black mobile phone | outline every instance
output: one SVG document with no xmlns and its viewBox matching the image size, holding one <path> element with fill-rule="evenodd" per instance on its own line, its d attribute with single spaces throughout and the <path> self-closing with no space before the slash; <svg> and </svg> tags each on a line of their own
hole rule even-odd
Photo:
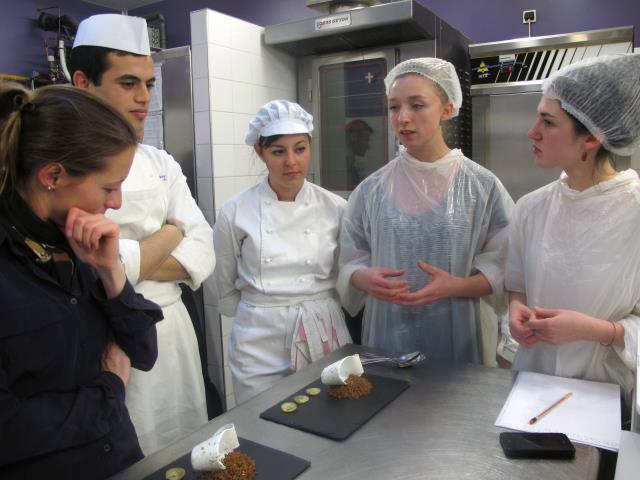
<svg viewBox="0 0 640 480">
<path fill-rule="evenodd" d="M 575 457 L 575 448 L 567 436 L 562 433 L 509 432 L 502 432 L 500 435 L 500 443 L 506 457 L 511 458 L 534 458 L 557 459 L 570 459 Z"/>
</svg>

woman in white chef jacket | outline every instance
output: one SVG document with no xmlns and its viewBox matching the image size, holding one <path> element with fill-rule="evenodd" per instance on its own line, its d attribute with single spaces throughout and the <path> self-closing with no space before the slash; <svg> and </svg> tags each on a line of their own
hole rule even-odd
<svg viewBox="0 0 640 480">
<path fill-rule="evenodd" d="M 536 121 L 528 135 L 533 142 L 533 156 L 541 168 L 561 167 L 563 172 L 558 180 L 525 196 L 518 201 L 510 229 L 505 281 L 510 295 L 510 327 L 512 335 L 521 344 L 514 359 L 514 368 L 567 377 L 618 383 L 628 395 L 633 385 L 640 310 L 640 182 L 635 170 L 617 172 L 612 161 L 613 155 L 630 155 L 640 144 L 640 55 L 592 58 L 562 69 L 545 81 Z"/>
<path fill-rule="evenodd" d="M 270 387 L 275 381 L 299 369 L 351 341 L 335 289 L 337 273 L 338 237 L 345 200 L 304 179 L 309 171 L 312 124 L 312 116 L 295 103 L 284 100 L 275 100 L 263 105 L 251 122 L 245 142 L 252 146 L 267 168 L 268 174 L 261 182 L 238 194 L 223 205 L 214 225 L 214 242 L 217 258 L 215 276 L 219 297 L 219 312 L 234 319 L 229 349 L 229 360 L 237 403 L 242 403 Z"/>
</svg>

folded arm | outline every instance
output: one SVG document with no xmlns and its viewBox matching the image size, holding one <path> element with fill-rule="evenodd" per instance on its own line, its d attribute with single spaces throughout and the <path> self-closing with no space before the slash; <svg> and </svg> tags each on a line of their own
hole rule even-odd
<svg viewBox="0 0 640 480">
<path fill-rule="evenodd" d="M 162 228 L 139 242 L 140 254 L 140 272 L 138 281 L 149 280 L 174 281 L 182 280 L 188 278 L 189 276 L 185 269 L 171 256 L 171 252 L 177 247 L 184 238 L 182 232 L 175 225 L 165 224 Z"/>
</svg>

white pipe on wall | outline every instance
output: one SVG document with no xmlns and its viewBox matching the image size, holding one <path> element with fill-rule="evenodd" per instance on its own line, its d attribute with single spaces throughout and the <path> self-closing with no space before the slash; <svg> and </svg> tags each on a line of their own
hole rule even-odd
<svg viewBox="0 0 640 480">
<path fill-rule="evenodd" d="M 66 58 L 64 39 L 58 39 L 58 50 L 59 56 L 60 66 L 65 77 L 68 82 L 71 82 L 71 77 L 67 67 Z"/>
</svg>

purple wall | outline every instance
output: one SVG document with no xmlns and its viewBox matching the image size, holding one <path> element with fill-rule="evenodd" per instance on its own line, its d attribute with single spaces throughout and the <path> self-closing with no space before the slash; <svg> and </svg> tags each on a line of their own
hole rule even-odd
<svg viewBox="0 0 640 480">
<path fill-rule="evenodd" d="M 36 21 L 39 15 L 38 8 L 45 8 L 55 4 L 61 8 L 61 14 L 70 16 L 79 21 L 93 14 L 107 12 L 108 10 L 76 0 L 26 0 L 14 1 L 2 0 L 0 9 L 0 43 L 1 47 L 0 60 L 0 73 L 29 76 L 30 71 L 34 69 L 46 74 L 47 66 L 44 42 L 46 38 L 55 38 L 55 32 L 46 32 L 36 27 Z M 48 12 L 57 15 L 57 10 L 48 10 Z"/>
<path fill-rule="evenodd" d="M 474 44 L 528 36 L 528 26 L 522 23 L 522 10 L 537 9 L 537 23 L 532 25 L 532 36 L 549 35 L 620 26 L 634 25 L 638 31 L 636 35 L 636 45 L 640 45 L 640 0 L 451 0 L 418 0 L 424 5 L 471 39 Z M 308 8 L 304 0 L 188 0 L 168 1 L 134 10 L 134 15 L 158 11 L 162 12 L 167 19 L 168 46 L 178 46 L 190 43 L 189 12 L 204 8 L 208 8 L 263 26 L 320 15 L 316 11 Z"/>
<path fill-rule="evenodd" d="M 132 10 L 130 14 L 142 15 L 154 12 L 160 12 L 164 14 L 166 20 L 168 48 L 190 44 L 190 12 L 208 8 L 230 16 L 262 26 L 288 22 L 316 16 L 318 12 L 306 7 L 306 0 L 187 0 L 175 1 L 167 0 L 163 2 Z"/>
<path fill-rule="evenodd" d="M 640 0 L 418 0 L 424 5 L 467 36 L 474 44 L 528 36 L 527 26 L 522 23 L 522 10 L 536 8 L 538 20 L 532 27 L 532 35 L 539 36 L 627 25 L 634 25 L 638 31 L 636 35 L 636 45 L 640 45 Z M 206 7 L 259 25 L 268 25 L 317 16 L 317 12 L 306 7 L 304 0 L 167 0 L 163 2 L 134 10 L 129 13 L 140 15 L 158 11 L 164 14 L 167 21 L 168 47 L 190 44 L 189 12 Z M 0 56 L 0 73 L 27 75 L 34 68 L 46 73 L 46 59 L 42 40 L 54 32 L 44 32 L 35 28 L 35 20 L 38 16 L 37 8 L 53 4 L 44 0 L 30 0 L 12 1 L 2 0 L 2 13 L 0 17 L 0 44 L 4 47 Z M 80 20 L 92 14 L 110 11 L 76 0 L 57 0 L 63 13 Z"/>
</svg>

